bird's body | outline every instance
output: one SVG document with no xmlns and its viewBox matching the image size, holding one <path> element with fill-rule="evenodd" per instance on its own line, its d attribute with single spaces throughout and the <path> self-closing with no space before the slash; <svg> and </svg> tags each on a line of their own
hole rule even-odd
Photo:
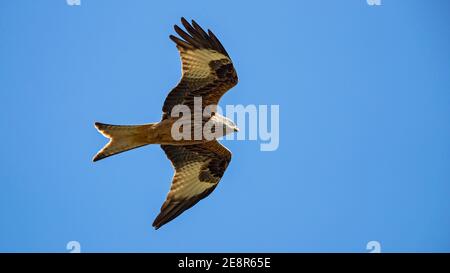
<svg viewBox="0 0 450 273">
<path fill-rule="evenodd" d="M 111 141 L 92 159 L 96 161 L 132 149 L 150 144 L 160 144 L 175 169 L 175 173 L 170 191 L 153 225 L 157 229 L 197 203 L 212 192 L 220 180 L 231 159 L 231 153 L 215 139 L 236 131 L 237 127 L 228 119 L 216 113 L 218 101 L 225 92 L 237 84 L 238 79 L 232 63 L 230 57 L 214 34 L 210 31 L 206 32 L 194 21 L 190 24 L 182 17 L 182 22 L 188 33 L 175 26 L 175 30 L 184 40 L 171 35 L 170 38 L 175 42 L 180 53 L 182 64 L 182 77 L 179 83 L 168 95 L 163 105 L 163 114 L 160 122 L 140 125 L 112 125 L 101 123 L 95 123 L 96 128 Z M 190 116 L 178 115 L 173 115 L 174 108 L 180 105 L 189 110 Z M 181 126 L 189 133 L 180 138 L 179 131 L 177 126 L 186 122 L 190 123 L 190 127 Z M 196 108 L 195 100 L 201 97 L 200 116 L 195 116 Z M 213 134 L 204 134 L 204 129 L 207 124 L 212 124 Z"/>
<path fill-rule="evenodd" d="M 180 118 L 168 117 L 159 122 L 139 125 L 113 125 L 96 122 L 95 125 L 99 132 L 111 140 L 94 158 L 94 162 L 112 155 L 149 144 L 174 145 L 191 145 L 205 143 L 211 141 L 211 139 L 207 139 L 203 134 L 199 139 L 194 138 L 195 130 L 203 132 L 203 125 L 209 121 L 213 121 L 216 126 L 224 129 L 222 130 L 218 130 L 214 137 L 221 137 L 226 135 L 226 133 L 237 131 L 237 128 L 226 122 L 227 118 L 216 113 L 212 117 L 204 118 L 201 123 L 191 126 L 191 139 L 184 139 L 180 140 L 173 137 L 172 128 L 176 122 L 180 122 Z M 120 141 L 125 144 L 117 143 Z"/>
</svg>

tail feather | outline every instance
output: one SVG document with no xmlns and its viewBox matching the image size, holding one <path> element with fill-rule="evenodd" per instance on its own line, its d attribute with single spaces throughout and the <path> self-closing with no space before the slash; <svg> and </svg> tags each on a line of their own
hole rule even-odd
<svg viewBox="0 0 450 273">
<path fill-rule="evenodd" d="M 106 137 L 111 140 L 97 153 L 93 159 L 94 162 L 119 153 L 150 144 L 149 137 L 148 137 L 153 124 L 123 126 L 125 125 L 112 125 L 96 122 L 95 125 L 98 131 Z"/>
</svg>

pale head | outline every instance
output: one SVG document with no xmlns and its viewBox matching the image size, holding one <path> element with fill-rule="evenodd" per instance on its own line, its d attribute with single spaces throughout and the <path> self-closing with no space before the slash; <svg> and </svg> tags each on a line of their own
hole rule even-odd
<svg viewBox="0 0 450 273">
<path fill-rule="evenodd" d="M 228 118 L 223 116 L 216 113 L 211 118 L 215 125 L 219 130 L 219 127 L 223 133 L 224 131 L 223 135 L 227 135 L 234 132 L 239 132 L 239 129 L 233 121 Z"/>
</svg>

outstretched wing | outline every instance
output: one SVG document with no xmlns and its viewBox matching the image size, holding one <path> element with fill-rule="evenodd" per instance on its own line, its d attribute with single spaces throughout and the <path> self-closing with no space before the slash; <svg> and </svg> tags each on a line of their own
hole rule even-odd
<svg viewBox="0 0 450 273">
<path fill-rule="evenodd" d="M 208 105 L 217 105 L 223 94 L 237 84 L 238 80 L 237 75 L 230 58 L 225 49 L 215 35 L 209 29 L 207 34 L 193 19 L 191 25 L 183 18 L 180 19 L 188 34 L 176 25 L 174 26 L 175 30 L 182 39 L 171 35 L 170 37 L 176 44 L 180 54 L 182 65 L 182 78 L 176 87 L 170 92 L 165 100 L 163 107 L 163 119 L 169 117 L 173 107 L 180 104 L 189 106 L 193 113 L 194 97 L 202 97 L 203 108 Z"/>
<path fill-rule="evenodd" d="M 174 146 L 176 145 L 161 145 L 167 156 L 174 166 L 175 172 L 170 190 L 165 201 L 162 206 L 160 213 L 153 222 L 153 227 L 158 228 L 175 218 L 183 212 L 193 206 L 202 199 L 208 196 L 216 187 L 224 173 L 231 159 L 231 152 L 215 140 L 209 142 L 196 145 Z"/>
</svg>

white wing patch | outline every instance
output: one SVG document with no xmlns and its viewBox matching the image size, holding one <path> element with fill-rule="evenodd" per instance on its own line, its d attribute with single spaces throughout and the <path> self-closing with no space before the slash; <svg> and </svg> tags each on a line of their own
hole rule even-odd
<svg viewBox="0 0 450 273">
<path fill-rule="evenodd" d="M 198 177 L 203 166 L 209 162 L 193 162 L 189 164 L 178 169 L 175 174 L 174 181 L 169 194 L 168 198 L 178 200 L 188 199 L 194 196 L 202 193 L 206 190 L 216 185 L 215 184 L 206 182 L 200 181 Z"/>
</svg>

